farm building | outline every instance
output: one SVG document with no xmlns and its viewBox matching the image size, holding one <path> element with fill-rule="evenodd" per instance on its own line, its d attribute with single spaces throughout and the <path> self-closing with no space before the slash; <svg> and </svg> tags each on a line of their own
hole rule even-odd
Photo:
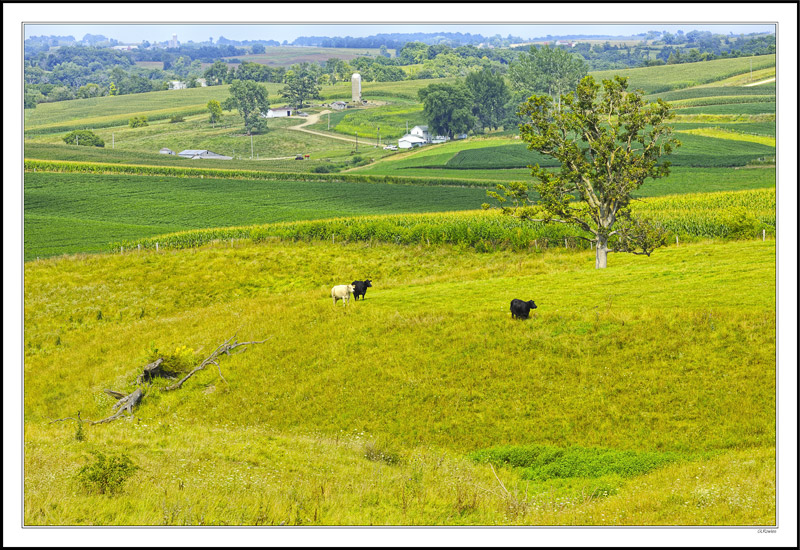
<svg viewBox="0 0 800 550">
<path fill-rule="evenodd" d="M 342 110 L 347 108 L 347 104 L 345 102 L 341 101 L 337 101 L 330 104 L 333 109 Z"/>
<path fill-rule="evenodd" d="M 361 102 L 361 75 L 358 73 L 354 73 L 351 78 L 352 98 L 352 102 Z"/>
<path fill-rule="evenodd" d="M 398 139 L 398 147 L 402 149 L 408 149 L 414 147 L 418 147 L 424 145 L 428 143 L 425 139 L 417 135 L 412 134 L 408 134 Z"/>
<path fill-rule="evenodd" d="M 269 109 L 266 116 L 262 115 L 266 118 L 272 118 L 285 117 L 292 116 L 293 112 L 292 108 L 286 107 L 281 108 Z"/>
<path fill-rule="evenodd" d="M 428 130 L 428 126 L 417 126 L 413 127 L 409 133 L 409 135 L 414 135 L 424 139 L 426 143 L 430 143 L 431 139 L 431 136 Z"/>
<path fill-rule="evenodd" d="M 175 152 L 168 148 L 165 147 L 160 150 L 160 154 L 175 155 Z"/>
<path fill-rule="evenodd" d="M 227 160 L 231 160 L 232 157 L 222 155 L 212 152 L 208 150 L 185 150 L 178 153 L 178 156 L 185 158 L 196 159 L 206 159 Z"/>
</svg>

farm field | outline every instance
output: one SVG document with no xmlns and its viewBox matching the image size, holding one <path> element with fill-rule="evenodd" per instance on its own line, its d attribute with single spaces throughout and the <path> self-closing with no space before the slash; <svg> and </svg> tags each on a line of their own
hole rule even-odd
<svg viewBox="0 0 800 550">
<path fill-rule="evenodd" d="M 25 189 L 25 259 L 69 253 L 107 251 L 109 242 L 181 230 L 366 214 L 460 210 L 479 207 L 486 198 L 482 188 L 426 187 L 362 183 L 349 183 L 346 188 L 334 183 L 290 182 L 135 176 L 27 173 Z"/>
<path fill-rule="evenodd" d="M 331 113 L 299 131 L 302 117 L 269 119 L 266 134 L 246 136 L 239 113 L 227 111 L 212 128 L 205 105 L 230 93 L 222 86 L 40 104 L 24 113 L 24 396 L 24 525 L 232 525 L 351 526 L 388 525 L 666 526 L 775 526 L 776 520 L 776 84 L 744 85 L 776 76 L 775 55 L 592 73 L 598 79 L 618 74 L 674 107 L 673 131 L 682 144 L 670 158 L 671 174 L 636 190 L 630 209 L 666 229 L 665 244 L 649 256 L 611 253 L 607 269 L 596 270 L 594 252 L 569 225 L 526 222 L 480 207 L 496 184 L 531 180 L 529 163 L 557 170 L 554 160 L 527 149 L 514 127 L 406 151 L 386 152 L 375 143 L 395 142 L 409 128 L 427 123 L 417 94 L 422 87 L 456 78 L 361 83 L 365 106 Z M 131 393 L 144 366 L 162 356 L 166 370 L 181 378 L 227 339 L 252 343 L 202 370 L 174 392 L 162 378 L 141 384 L 144 397 L 130 420 L 93 425 L 74 421 L 109 417 L 116 392 Z M 367 51 L 291 47 L 239 59 L 281 66 Z M 331 286 L 370 278 L 373 284 L 362 301 L 332 304 Z M 107 457 L 130 478 L 116 490 L 87 477 Z M 315 117 L 332 101 L 351 99 L 350 82 L 326 86 L 306 112 Z M 192 160 L 158 154 L 160 148 L 208 150 L 235 157 L 232 161 Z M 89 127 L 106 143 L 103 148 L 66 145 L 64 133 Z M 536 300 L 529 320 L 511 320 L 510 299 Z M 267 83 L 271 106 L 282 105 L 281 84 Z M 148 115 L 149 127 L 128 128 L 129 117 Z"/>
<path fill-rule="evenodd" d="M 590 72 L 598 81 L 618 75 L 628 77 L 630 89 L 642 89 L 645 93 L 652 94 L 707 84 L 724 80 L 734 76 L 749 74 L 751 57 L 722 59 L 703 62 L 617 70 Z M 754 71 L 775 67 L 775 55 L 752 56 L 752 67 Z"/>
<path fill-rule="evenodd" d="M 287 67 L 293 64 L 307 62 L 324 62 L 331 58 L 341 59 L 347 61 L 363 56 L 377 56 L 381 51 L 377 48 L 335 48 L 295 46 L 266 46 L 263 54 L 240 55 L 235 58 L 245 62 L 254 62 L 266 65 Z M 395 55 L 395 49 L 386 49 L 391 55 Z"/>
<path fill-rule="evenodd" d="M 775 241 L 755 241 L 700 243 L 658 250 L 651 258 L 615 254 L 606 271 L 597 274 L 589 251 L 552 251 L 539 255 L 505 252 L 482 254 L 443 247 L 282 242 L 209 247 L 187 251 L 63 258 L 25 263 L 25 522 L 29 525 L 371 525 L 771 525 L 775 523 Z M 133 421 L 87 426 L 80 442 L 73 422 L 48 423 L 80 410 L 84 419 L 104 418 L 113 402 L 102 388 L 125 391 L 155 352 L 200 358 L 235 333 L 238 341 L 269 339 L 194 376 L 180 391 L 164 392 L 158 382 L 148 389 Z M 103 495 L 80 489 L 76 472 L 93 461 L 92 452 L 127 455 L 139 468 L 119 494 Z M 334 309 L 329 296 L 331 284 L 367 276 L 374 282 L 364 301 Z M 539 306 L 534 319 L 511 322 L 507 301 L 516 295 L 534 298 Z"/>
</svg>

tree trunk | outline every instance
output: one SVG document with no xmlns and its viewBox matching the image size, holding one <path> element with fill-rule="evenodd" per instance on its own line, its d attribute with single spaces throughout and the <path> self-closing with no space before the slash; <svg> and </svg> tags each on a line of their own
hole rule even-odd
<svg viewBox="0 0 800 550">
<path fill-rule="evenodd" d="M 596 269 L 607 268 L 607 258 L 608 248 L 607 237 L 603 236 L 598 236 L 596 250 Z"/>
</svg>

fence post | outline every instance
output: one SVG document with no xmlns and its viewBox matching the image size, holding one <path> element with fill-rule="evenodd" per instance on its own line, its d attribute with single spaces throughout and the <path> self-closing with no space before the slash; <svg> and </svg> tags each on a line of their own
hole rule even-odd
<svg viewBox="0 0 800 550">
<path fill-rule="evenodd" d="M 156 244 L 156 250 L 158 253 L 159 249 L 159 244 L 158 242 L 154 243 Z"/>
<path fill-rule="evenodd" d="M 332 243 L 335 244 L 335 233 L 333 233 L 332 236 Z"/>
<path fill-rule="evenodd" d="M 137 244 L 138 251 L 141 251 L 141 244 L 139 244 L 141 243 Z"/>
<path fill-rule="evenodd" d="M 121 254 L 124 253 L 124 248 L 123 246 L 119 247 L 121 248 Z"/>
<path fill-rule="evenodd" d="M 679 239 L 677 234 L 676 237 L 676 246 L 679 246 Z"/>
<path fill-rule="evenodd" d="M 565 236 L 564 240 L 565 244 L 565 248 L 568 248 L 567 236 L 566 238 Z"/>
<path fill-rule="evenodd" d="M 765 229 L 762 229 L 762 241 L 765 241 Z"/>
</svg>

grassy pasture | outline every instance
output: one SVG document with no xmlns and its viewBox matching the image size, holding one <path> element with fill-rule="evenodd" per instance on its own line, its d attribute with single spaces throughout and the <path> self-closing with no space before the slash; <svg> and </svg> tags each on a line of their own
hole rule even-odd
<svg viewBox="0 0 800 550">
<path fill-rule="evenodd" d="M 630 89 L 642 89 L 645 93 L 652 94 L 701 85 L 715 82 L 746 73 L 749 75 L 751 59 L 753 70 L 765 69 L 775 66 L 775 54 L 770 55 L 716 60 L 701 62 L 617 70 L 598 71 L 590 73 L 599 81 L 611 78 L 616 75 L 628 77 Z"/>
<path fill-rule="evenodd" d="M 330 114 L 330 130 L 339 133 L 350 135 L 358 134 L 359 138 L 370 138 L 374 140 L 378 138 L 378 128 L 380 128 L 380 135 L 382 143 L 392 139 L 396 139 L 406 134 L 406 129 L 419 125 L 426 124 L 423 114 L 421 105 L 412 106 L 404 105 L 391 105 L 365 109 L 359 109 L 342 111 Z M 317 124 L 311 125 L 309 129 L 328 130 L 328 115 L 324 115 Z"/>
<path fill-rule="evenodd" d="M 207 247 L 193 251 L 87 256 L 32 262 L 25 265 L 25 523 L 31 525 L 257 525 L 411 525 L 772 525 L 775 521 L 775 241 L 700 243 L 658 250 L 651 258 L 614 254 L 606 271 L 596 272 L 589 252 L 551 251 L 543 255 L 510 253 L 479 254 L 442 247 L 314 243 L 277 243 Z M 214 368 L 199 373 L 179 392 L 162 392 L 158 382 L 149 390 L 133 421 L 85 427 L 85 440 L 77 441 L 73 422 L 47 423 L 80 410 L 83 418 L 104 418 L 113 402 L 101 389 L 127 390 L 154 347 L 166 353 L 186 345 L 198 360 L 233 333 L 241 340 L 271 339 L 219 362 L 224 381 Z M 96 495 L 79 489 L 74 476 L 94 450 L 124 452 L 141 467 L 119 495 Z M 494 464 L 507 492 L 502 491 L 489 466 L 473 454 L 506 447 L 520 450 L 552 448 L 575 461 L 567 470 L 540 469 L 535 477 L 513 464 Z M 375 281 L 365 300 L 337 310 L 330 304 L 330 285 L 366 276 Z M 590 469 L 596 457 L 655 457 L 658 467 L 625 475 L 612 469 Z M 515 296 L 535 299 L 539 307 L 533 320 L 511 322 L 507 302 Z"/>
</svg>

